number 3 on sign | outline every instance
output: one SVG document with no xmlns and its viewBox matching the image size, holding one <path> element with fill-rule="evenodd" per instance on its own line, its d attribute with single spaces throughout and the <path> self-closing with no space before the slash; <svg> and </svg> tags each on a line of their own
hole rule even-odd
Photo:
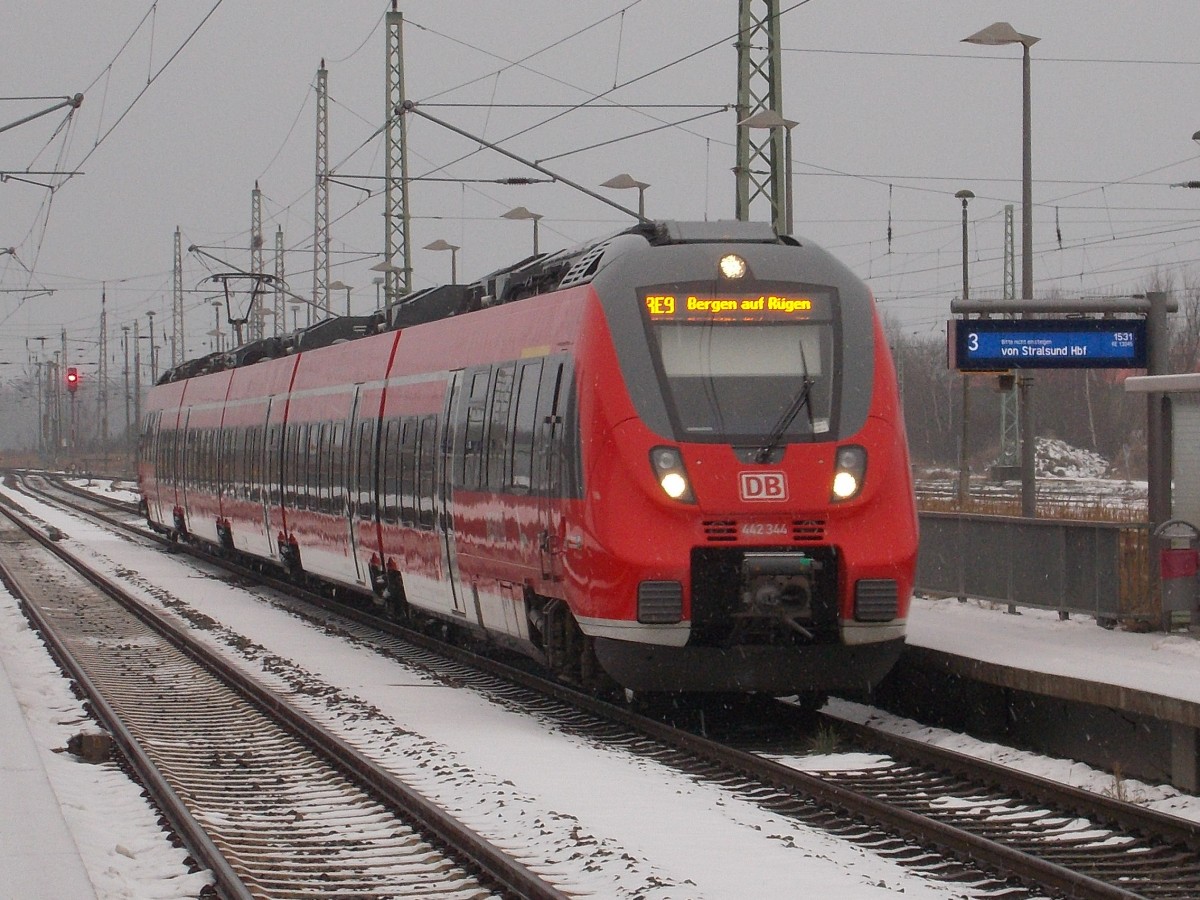
<svg viewBox="0 0 1200 900">
<path fill-rule="evenodd" d="M 967 349 L 971 352 L 976 352 L 979 348 L 979 338 L 977 333 L 973 332 L 968 334 L 967 341 Z"/>
</svg>

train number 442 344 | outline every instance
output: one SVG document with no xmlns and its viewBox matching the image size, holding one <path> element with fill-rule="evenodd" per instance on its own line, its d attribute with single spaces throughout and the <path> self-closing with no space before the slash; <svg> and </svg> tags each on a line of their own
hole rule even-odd
<svg viewBox="0 0 1200 900">
<path fill-rule="evenodd" d="M 750 537 L 777 536 L 786 536 L 790 533 L 788 525 L 783 523 L 747 522 L 741 524 L 740 531 L 743 536 Z"/>
</svg>

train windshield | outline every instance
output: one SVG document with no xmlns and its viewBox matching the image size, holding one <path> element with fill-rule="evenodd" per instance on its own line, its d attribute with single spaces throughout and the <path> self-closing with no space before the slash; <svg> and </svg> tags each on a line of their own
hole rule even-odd
<svg viewBox="0 0 1200 900">
<path fill-rule="evenodd" d="M 831 296 L 795 292 L 713 298 L 687 292 L 677 295 L 647 293 L 647 318 L 652 345 L 679 440 L 746 442 L 818 440 L 830 432 L 834 393 L 834 337 Z M 674 307 L 672 313 L 653 311 L 656 297 L 664 310 Z M 771 301 L 779 301 L 779 311 L 760 308 Z"/>
</svg>

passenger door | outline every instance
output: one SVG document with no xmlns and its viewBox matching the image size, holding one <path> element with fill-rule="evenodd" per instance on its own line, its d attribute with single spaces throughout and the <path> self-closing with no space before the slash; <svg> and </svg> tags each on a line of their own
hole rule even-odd
<svg viewBox="0 0 1200 900">
<path fill-rule="evenodd" d="M 354 559 L 356 576 L 359 583 L 369 584 L 369 579 L 364 574 L 360 552 L 369 554 L 380 549 L 378 516 L 367 519 L 360 517 L 360 509 L 369 508 L 370 501 L 362 495 L 376 496 L 376 481 L 373 472 L 368 470 L 369 462 L 368 447 L 363 444 L 374 436 L 371 423 L 359 420 L 362 385 L 356 385 L 343 440 L 334 444 L 333 452 L 341 458 L 336 467 L 344 484 L 333 488 L 343 500 L 336 512 L 346 517 L 351 554 Z"/>
<path fill-rule="evenodd" d="M 538 403 L 538 424 L 534 442 L 533 489 L 537 496 L 539 524 L 539 554 L 542 578 L 558 582 L 563 576 L 563 525 L 562 516 L 564 440 L 565 435 L 566 367 L 562 360 L 547 359 L 543 368 Z"/>
<path fill-rule="evenodd" d="M 453 485 L 453 462 L 462 455 L 465 436 L 465 404 L 461 402 L 462 370 L 451 373 L 448 387 L 438 459 L 437 485 L 434 514 L 435 530 L 438 536 L 441 552 L 441 577 L 451 591 L 454 612 L 465 616 L 466 610 L 459 572 L 455 531 Z"/>
</svg>

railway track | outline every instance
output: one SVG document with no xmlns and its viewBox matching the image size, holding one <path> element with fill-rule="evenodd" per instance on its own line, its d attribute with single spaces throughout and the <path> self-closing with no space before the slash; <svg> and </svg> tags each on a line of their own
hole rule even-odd
<svg viewBox="0 0 1200 900">
<path fill-rule="evenodd" d="M 385 897 L 427 892 L 451 898 L 567 896 L 522 863 L 495 848 L 207 648 L 193 634 L 143 606 L 116 585 L 57 554 L 52 542 L 31 529 L 23 532 L 34 540 L 16 540 L 17 519 L 5 510 L 0 548 L 0 573 L 70 673 L 190 851 L 210 870 L 223 897 Z"/>
<path fill-rule="evenodd" d="M 743 738 L 715 740 L 576 693 L 461 650 L 427 645 L 420 635 L 382 636 L 379 629 L 393 627 L 366 617 L 354 622 L 340 609 L 306 613 L 407 663 L 488 695 L 496 702 L 526 711 L 535 708 L 542 719 L 598 745 L 621 748 L 730 791 L 775 812 L 854 841 L 927 876 L 962 884 L 967 895 L 996 897 L 1193 897 L 1200 893 L 1200 834 L 1194 825 L 1107 798 L 1075 790 L 936 748 L 870 733 L 840 721 L 836 727 L 860 746 L 882 754 L 878 764 L 850 771 L 805 773 L 788 763 L 804 751 L 777 734 L 757 748 Z"/>
</svg>

